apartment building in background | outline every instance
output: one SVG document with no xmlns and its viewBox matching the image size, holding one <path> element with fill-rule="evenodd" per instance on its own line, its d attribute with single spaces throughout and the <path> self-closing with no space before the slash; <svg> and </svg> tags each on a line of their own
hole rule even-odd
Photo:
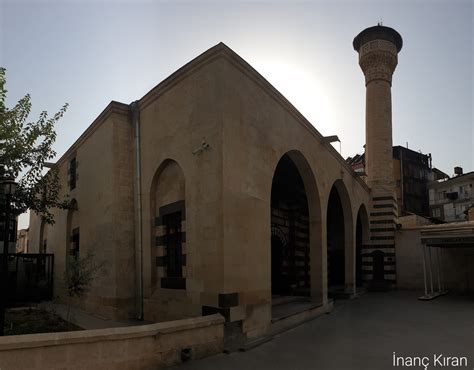
<svg viewBox="0 0 474 370">
<path fill-rule="evenodd" d="M 430 182 L 428 186 L 429 190 L 430 216 L 437 219 L 447 222 L 457 222 L 467 220 L 467 212 L 474 203 L 474 193 L 473 189 L 474 181 L 474 171 L 463 173 L 462 167 L 455 167 L 454 171 L 455 173 L 454 177 L 436 181 Z"/>
<path fill-rule="evenodd" d="M 426 217 L 430 217 L 430 207 L 428 191 L 428 183 L 441 179 L 449 178 L 449 176 L 436 168 L 432 168 L 432 158 L 431 153 L 426 154 L 401 146 L 393 146 L 393 173 L 395 184 L 395 189 L 398 206 L 398 217 L 402 216 L 414 214 Z M 357 155 L 347 158 L 347 161 L 352 168 L 364 178 L 365 176 L 365 154 Z"/>
</svg>

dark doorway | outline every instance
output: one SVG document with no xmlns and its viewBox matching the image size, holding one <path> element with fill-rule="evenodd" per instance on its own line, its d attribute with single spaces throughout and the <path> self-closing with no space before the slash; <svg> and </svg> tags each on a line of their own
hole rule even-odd
<svg viewBox="0 0 474 370">
<path fill-rule="evenodd" d="M 327 253 L 328 283 L 329 289 L 339 287 L 344 290 L 345 276 L 345 233 L 343 209 L 341 200 L 338 192 L 335 186 L 333 186 L 330 193 L 328 205 L 327 218 Z"/>
<path fill-rule="evenodd" d="M 376 282 L 380 282 L 384 281 L 384 253 L 381 251 L 375 251 L 372 253 L 373 261 L 373 281 Z"/>
<path fill-rule="evenodd" d="M 284 258 L 284 254 L 285 245 L 278 236 L 272 236 L 271 245 L 271 274 L 272 294 L 279 295 L 289 295 L 289 285 L 287 279 L 283 278 L 283 269 L 282 262 Z"/>
<path fill-rule="evenodd" d="M 304 184 L 297 167 L 288 155 L 283 155 L 276 168 L 272 184 L 271 203 L 271 228 L 272 232 L 271 245 L 271 273 L 272 295 L 310 296 L 309 226 L 308 205 Z"/>
<path fill-rule="evenodd" d="M 174 212 L 163 216 L 163 223 L 165 227 L 165 244 L 167 260 L 167 277 L 182 277 L 182 242 L 181 223 L 182 219 L 181 212 Z"/>
</svg>

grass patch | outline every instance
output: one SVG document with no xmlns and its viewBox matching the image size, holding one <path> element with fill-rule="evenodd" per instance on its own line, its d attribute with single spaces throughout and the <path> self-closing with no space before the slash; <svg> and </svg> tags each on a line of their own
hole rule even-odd
<svg viewBox="0 0 474 370">
<path fill-rule="evenodd" d="M 29 308 L 27 309 L 19 309 L 9 310 L 6 312 L 5 325 L 5 335 L 10 335 L 31 334 L 38 333 L 59 332 L 83 330 L 83 329 L 71 323 L 66 321 L 56 314 L 55 313 L 33 308 Z"/>
</svg>

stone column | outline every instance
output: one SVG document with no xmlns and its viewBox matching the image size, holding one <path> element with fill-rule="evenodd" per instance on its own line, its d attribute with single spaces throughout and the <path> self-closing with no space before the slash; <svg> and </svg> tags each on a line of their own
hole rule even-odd
<svg viewBox="0 0 474 370">
<path fill-rule="evenodd" d="M 365 279 L 372 282 L 372 285 L 383 287 L 395 284 L 395 251 L 394 241 L 397 218 L 397 206 L 393 170 L 392 137 L 392 113 L 391 96 L 392 76 L 398 61 L 398 53 L 402 47 L 402 39 L 399 33 L 393 29 L 385 26 L 378 25 L 364 30 L 354 39 L 353 47 L 359 54 L 359 64 L 365 76 L 366 92 L 366 135 L 365 158 L 365 170 L 367 174 L 367 183 L 371 190 L 372 200 L 370 216 L 371 224 L 371 232 L 370 243 L 364 246 L 363 257 L 364 262 L 374 262 L 364 271 Z M 379 253 L 383 253 L 383 267 L 378 263 L 382 260 Z M 378 258 L 374 259 L 374 252 L 378 252 Z"/>
</svg>

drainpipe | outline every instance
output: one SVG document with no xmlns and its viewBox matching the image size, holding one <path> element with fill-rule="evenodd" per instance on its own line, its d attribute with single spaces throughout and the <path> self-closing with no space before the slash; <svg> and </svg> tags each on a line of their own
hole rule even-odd
<svg viewBox="0 0 474 370">
<path fill-rule="evenodd" d="M 399 214 L 403 216 L 404 204 L 404 175 L 403 156 L 403 150 L 400 150 L 400 161 L 401 171 L 400 169 L 401 175 L 401 210 L 399 210 Z"/>
<path fill-rule="evenodd" d="M 141 146 L 140 127 L 140 115 L 138 101 L 134 101 L 130 105 L 132 113 L 132 123 L 135 127 L 136 165 L 136 183 L 137 227 L 135 251 L 137 258 L 137 276 L 136 276 L 138 288 L 137 307 L 138 305 L 138 319 L 143 321 L 143 259 L 142 236 L 142 210 L 141 177 L 141 154 L 140 150 Z"/>
</svg>

